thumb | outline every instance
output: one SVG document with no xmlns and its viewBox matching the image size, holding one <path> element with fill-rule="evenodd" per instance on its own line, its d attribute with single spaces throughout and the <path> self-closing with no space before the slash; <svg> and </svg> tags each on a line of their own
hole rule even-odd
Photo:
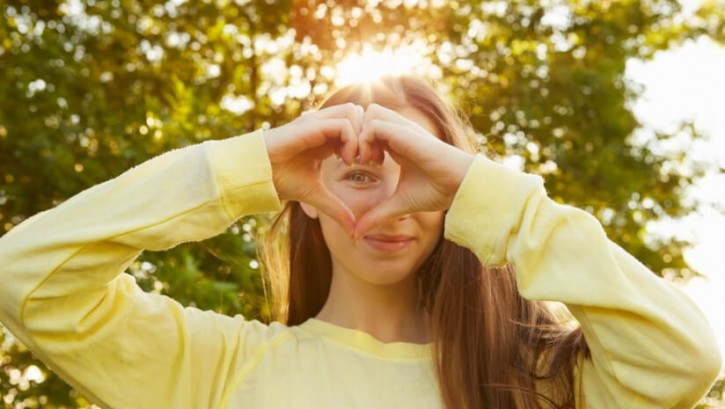
<svg viewBox="0 0 725 409">
<path fill-rule="evenodd" d="M 355 226 L 355 218 L 353 213 L 345 204 L 342 200 L 328 191 L 324 186 L 318 185 L 308 196 L 304 201 L 313 206 L 323 213 L 337 222 L 348 232 L 354 232 Z"/>
<path fill-rule="evenodd" d="M 402 199 L 398 194 L 393 196 L 375 206 L 362 215 L 355 226 L 353 236 L 356 241 L 363 237 L 369 232 L 387 221 L 394 219 L 409 213 L 403 203 Z"/>
</svg>

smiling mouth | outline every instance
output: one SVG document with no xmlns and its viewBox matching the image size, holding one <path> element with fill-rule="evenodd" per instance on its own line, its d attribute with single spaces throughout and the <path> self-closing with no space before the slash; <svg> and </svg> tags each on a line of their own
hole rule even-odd
<svg viewBox="0 0 725 409">
<path fill-rule="evenodd" d="M 363 241 L 369 246 L 376 250 L 388 252 L 393 251 L 402 250 L 411 244 L 414 239 L 412 236 L 402 235 L 368 235 L 363 237 Z"/>
</svg>

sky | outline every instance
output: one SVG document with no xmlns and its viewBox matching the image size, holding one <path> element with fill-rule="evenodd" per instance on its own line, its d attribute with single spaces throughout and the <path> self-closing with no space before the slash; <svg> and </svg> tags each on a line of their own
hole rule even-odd
<svg viewBox="0 0 725 409">
<path fill-rule="evenodd" d="M 644 126 L 643 133 L 658 131 L 671 132 L 681 121 L 693 121 L 697 129 L 706 137 L 688 147 L 688 141 L 681 141 L 693 158 L 711 163 L 725 169 L 725 65 L 725 47 L 718 45 L 705 36 L 664 52 L 658 53 L 652 61 L 645 62 L 633 60 L 628 63 L 626 75 L 628 79 L 644 86 L 643 93 L 632 105 L 634 113 Z M 682 237 L 694 239 L 695 246 L 685 252 L 685 259 L 704 276 L 692 279 L 683 285 L 685 290 L 703 310 L 718 335 L 721 350 L 725 353 L 725 216 L 716 210 L 716 205 L 725 211 L 725 172 L 712 172 L 689 190 L 690 196 L 704 203 L 699 211 L 678 222 L 670 222 L 652 226 L 653 233 L 673 233 Z"/>
</svg>

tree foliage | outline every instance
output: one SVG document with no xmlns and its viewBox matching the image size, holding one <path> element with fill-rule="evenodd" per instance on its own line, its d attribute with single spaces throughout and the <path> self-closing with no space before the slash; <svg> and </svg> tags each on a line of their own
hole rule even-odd
<svg viewBox="0 0 725 409">
<path fill-rule="evenodd" d="M 367 47 L 380 50 L 413 46 L 431 64 L 424 73 L 458 102 L 478 131 L 482 150 L 544 177 L 553 198 L 587 209 L 601 220 L 610 236 L 659 274 L 690 275 L 681 251 L 688 244 L 671 237 L 649 237 L 647 223 L 687 214 L 697 205 L 683 200 L 683 189 L 702 174 L 703 166 L 692 161 L 685 151 L 665 155 L 656 147 L 672 135 L 635 139 L 639 125 L 629 106 L 639 90 L 623 78 L 628 58 L 649 58 L 657 51 L 702 34 L 724 41 L 723 3 L 709 0 L 694 17 L 683 19 L 676 0 L 587 1 L 583 0 L 457 2 L 388 0 L 384 1 L 221 0 L 200 2 L 129 0 L 50 1 L 6 0 L 0 8 L 0 235 L 27 218 L 162 152 L 209 139 L 218 139 L 286 122 L 310 107 L 335 85 L 335 67 L 342 59 Z M 163 253 L 145 253 L 129 270 L 146 290 L 166 294 L 188 305 L 266 320 L 270 319 L 255 257 L 255 236 L 267 219 L 259 216 L 244 218 L 219 237 L 200 243 L 184 245 Z M 2 333 L 0 391 L 5 407 L 85 407 L 87 403 L 6 334 Z M 697 132 L 685 124 L 682 131 L 697 138 Z"/>
</svg>

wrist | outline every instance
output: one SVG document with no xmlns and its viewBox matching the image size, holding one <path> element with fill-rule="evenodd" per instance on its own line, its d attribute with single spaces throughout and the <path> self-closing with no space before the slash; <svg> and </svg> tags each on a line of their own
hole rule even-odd
<svg viewBox="0 0 725 409">
<path fill-rule="evenodd" d="M 473 163 L 477 155 L 460 150 L 455 162 L 456 165 L 457 185 L 460 186 Z"/>
<path fill-rule="evenodd" d="M 455 148 L 456 154 L 449 159 L 451 164 L 450 181 L 451 185 L 448 187 L 452 193 L 451 201 L 460 188 L 470 169 L 474 162 L 476 155 Z"/>
<path fill-rule="evenodd" d="M 276 156 L 277 147 L 277 143 L 279 139 L 277 134 L 278 134 L 277 128 L 273 128 L 266 130 L 262 130 L 262 138 L 264 142 L 266 149 L 267 154 L 270 162 L 274 162 Z"/>
</svg>

